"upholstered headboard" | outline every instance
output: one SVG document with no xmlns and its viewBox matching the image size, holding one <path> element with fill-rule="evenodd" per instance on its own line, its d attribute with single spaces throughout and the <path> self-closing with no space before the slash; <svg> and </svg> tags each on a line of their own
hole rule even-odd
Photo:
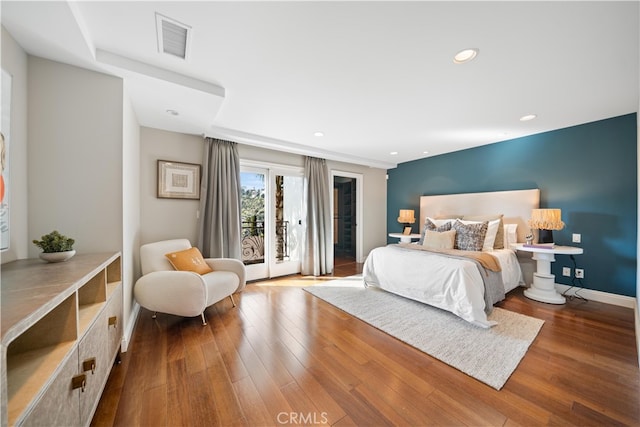
<svg viewBox="0 0 640 427">
<path fill-rule="evenodd" d="M 539 208 L 540 189 L 531 189 L 523 190 L 454 194 L 426 196 L 420 197 L 420 230 L 421 232 L 426 217 L 433 217 L 475 215 L 483 215 L 504 214 L 503 223 L 514 223 L 518 224 L 517 230 L 518 242 L 524 242 L 527 234 L 531 232 L 527 223 L 532 209 Z"/>
<path fill-rule="evenodd" d="M 426 217 L 460 216 L 467 215 L 486 215 L 503 214 L 504 223 L 518 223 L 517 232 L 518 242 L 525 242 L 525 236 L 531 232 L 535 235 L 538 230 L 530 230 L 527 221 L 530 217 L 532 209 L 539 208 L 540 190 L 536 189 L 526 190 L 504 191 L 493 192 L 422 196 L 420 200 L 420 230 L 421 232 Z M 536 265 L 531 258 L 531 254 L 519 251 L 517 254 L 525 282 L 531 284 Z"/>
</svg>

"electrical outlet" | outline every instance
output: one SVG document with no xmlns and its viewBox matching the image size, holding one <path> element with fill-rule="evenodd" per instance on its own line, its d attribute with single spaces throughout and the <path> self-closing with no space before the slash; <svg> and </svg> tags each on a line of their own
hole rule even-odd
<svg viewBox="0 0 640 427">
<path fill-rule="evenodd" d="M 575 268 L 575 277 L 578 278 L 584 278 L 584 269 Z"/>
<path fill-rule="evenodd" d="M 571 268 L 569 267 L 563 267 L 562 274 L 567 277 L 571 277 Z"/>
<path fill-rule="evenodd" d="M 575 233 L 573 233 L 572 236 L 572 242 L 575 243 L 581 243 L 581 234 Z"/>
</svg>

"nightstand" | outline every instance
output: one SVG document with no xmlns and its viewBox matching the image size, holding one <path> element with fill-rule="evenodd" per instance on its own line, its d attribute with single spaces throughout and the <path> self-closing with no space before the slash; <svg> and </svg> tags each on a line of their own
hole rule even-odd
<svg viewBox="0 0 640 427">
<path fill-rule="evenodd" d="M 420 239 L 421 235 L 422 234 L 412 234 L 406 235 L 402 233 L 389 233 L 388 236 L 391 237 L 400 239 L 400 243 L 411 243 L 412 239 Z"/>
<path fill-rule="evenodd" d="M 555 246 L 551 248 L 547 248 L 527 247 L 521 243 L 510 245 L 515 250 L 533 252 L 533 259 L 537 261 L 536 271 L 534 274 L 533 282 L 530 287 L 524 291 L 524 295 L 529 298 L 538 301 L 553 304 L 565 304 L 566 298 L 556 291 L 555 286 L 555 277 L 551 272 L 551 263 L 555 261 L 554 254 L 560 254 L 575 255 L 584 253 L 582 248 L 566 246 Z"/>
</svg>

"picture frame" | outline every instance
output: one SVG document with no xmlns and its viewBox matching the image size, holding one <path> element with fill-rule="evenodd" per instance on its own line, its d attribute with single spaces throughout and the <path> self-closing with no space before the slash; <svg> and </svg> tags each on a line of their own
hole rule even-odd
<svg viewBox="0 0 640 427">
<path fill-rule="evenodd" d="M 11 109 L 12 87 L 12 75 L 4 69 L 1 69 L 1 89 L 0 110 L 1 114 L 0 123 L 0 252 L 8 251 L 10 246 L 10 204 L 12 188 L 10 168 L 11 158 L 10 154 L 11 144 Z"/>
<path fill-rule="evenodd" d="M 410 226 L 405 226 L 403 230 L 403 235 L 410 235 L 412 231 L 412 227 Z"/>
<path fill-rule="evenodd" d="M 188 163 L 163 160 L 157 160 L 157 198 L 200 200 L 200 183 L 201 165 L 197 164 Z"/>
</svg>

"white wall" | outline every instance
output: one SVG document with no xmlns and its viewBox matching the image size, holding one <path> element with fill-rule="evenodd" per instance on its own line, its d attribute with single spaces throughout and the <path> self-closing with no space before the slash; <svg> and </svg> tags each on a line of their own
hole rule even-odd
<svg viewBox="0 0 640 427">
<path fill-rule="evenodd" d="M 161 240 L 176 238 L 188 238 L 194 245 L 197 239 L 197 213 L 199 206 L 199 200 L 179 199 L 157 199 L 157 160 L 165 160 L 189 163 L 202 164 L 203 148 L 203 140 L 201 136 L 189 135 L 143 127 L 140 134 L 141 140 L 140 169 L 141 201 L 141 227 L 140 244 Z"/>
<path fill-rule="evenodd" d="M 636 276 L 637 276 L 635 317 L 635 328 L 639 366 L 640 366 L 640 232 L 638 232 L 637 254 L 636 267 Z M 636 116 L 637 124 L 637 159 L 638 165 L 637 169 L 638 179 L 638 197 L 637 197 L 639 205 L 637 212 L 640 212 L 640 92 L 638 95 L 638 103 L 639 103 Z M 640 215 L 637 215 L 638 226 L 638 230 L 640 230 Z M 640 84 L 640 74 L 638 77 Z"/>
<path fill-rule="evenodd" d="M 387 245 L 387 239 L 386 226 L 387 220 L 386 216 L 387 210 L 387 189 L 386 170 L 332 161 L 327 162 L 331 175 L 331 171 L 349 172 L 363 175 L 363 234 L 362 261 L 366 258 L 371 250 L 378 247 Z"/>
<path fill-rule="evenodd" d="M 122 263 L 123 297 L 123 322 L 125 333 L 122 350 L 126 351 L 132 335 L 137 313 L 133 299 L 133 288 L 136 278 L 140 276 L 139 259 L 140 233 L 140 215 L 141 210 L 140 195 L 140 127 L 127 92 L 125 83 L 125 89 L 123 103 L 123 153 L 122 157 L 123 175 L 122 197 L 123 201 L 122 219 L 123 225 Z"/>
<path fill-rule="evenodd" d="M 73 248 L 80 252 L 120 251 L 122 247 L 123 213 L 122 186 L 123 168 L 123 79 L 36 57 L 28 56 L 28 121 L 29 125 L 28 146 L 28 199 L 29 239 L 37 238 L 55 229 L 77 240 Z M 37 257 L 39 249 L 30 245 L 29 257 Z"/>
<path fill-rule="evenodd" d="M 639 232 L 637 238 L 638 239 L 637 250 L 636 272 L 637 278 L 636 300 L 635 317 L 635 327 L 639 364 L 640 367 L 640 255 L 640 215 L 637 215 L 638 227 Z M 638 100 L 639 104 L 636 116 L 637 124 L 637 158 L 638 166 L 637 170 L 638 176 L 638 202 L 640 203 L 640 93 L 639 93 Z M 637 211 L 640 212 L 640 205 Z M 639 83 L 640 81 L 640 74 L 639 76 Z"/>
<path fill-rule="evenodd" d="M 11 35 L 2 26 L 1 41 L 1 67 L 12 76 L 11 119 L 11 132 L 7 160 L 10 176 L 9 183 L 11 187 L 8 194 L 10 214 L 10 238 L 9 249 L 0 254 L 2 263 L 27 258 L 31 239 L 28 235 L 27 206 L 28 206 L 27 153 L 27 54 L 15 41 Z"/>
</svg>

